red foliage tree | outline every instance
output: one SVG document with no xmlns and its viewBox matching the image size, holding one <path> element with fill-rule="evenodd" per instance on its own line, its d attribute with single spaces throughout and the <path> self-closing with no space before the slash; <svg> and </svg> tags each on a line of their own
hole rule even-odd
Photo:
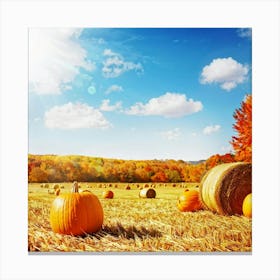
<svg viewBox="0 0 280 280">
<path fill-rule="evenodd" d="M 241 107 L 235 111 L 233 116 L 235 120 L 235 124 L 233 126 L 237 133 L 237 136 L 233 136 L 232 139 L 231 144 L 235 152 L 235 158 L 237 161 L 252 162 L 252 95 L 247 95 L 245 100 L 241 103 Z"/>
</svg>

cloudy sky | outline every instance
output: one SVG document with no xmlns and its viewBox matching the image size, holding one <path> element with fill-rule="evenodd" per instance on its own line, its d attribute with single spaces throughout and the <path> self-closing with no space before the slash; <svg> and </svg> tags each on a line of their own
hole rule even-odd
<svg viewBox="0 0 280 280">
<path fill-rule="evenodd" d="M 216 153 L 223 154 L 231 150 L 229 142 L 234 134 L 232 127 L 234 122 L 233 113 L 240 105 L 246 94 L 251 93 L 251 29 L 223 28 L 178 28 L 158 29 L 148 28 L 79 29 L 33 28 L 29 30 L 29 153 L 38 154 L 73 154 L 128 159 L 170 159 L 195 160 L 205 159 Z"/>
</svg>

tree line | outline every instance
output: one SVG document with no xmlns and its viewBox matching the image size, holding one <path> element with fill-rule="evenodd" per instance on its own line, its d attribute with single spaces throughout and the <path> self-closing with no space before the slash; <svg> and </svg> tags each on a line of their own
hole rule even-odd
<svg viewBox="0 0 280 280">
<path fill-rule="evenodd" d="M 70 182 L 74 181 L 85 182 L 159 182 L 166 183 L 170 182 L 174 183 L 179 182 L 199 182 L 206 171 L 218 164 L 222 163 L 235 161 L 233 154 L 215 155 L 204 161 L 198 164 L 193 164 L 180 160 L 132 160 L 110 159 L 85 156 L 71 155 L 66 156 L 52 155 L 35 155 L 29 154 L 28 159 L 28 180 L 30 183 L 43 182 Z"/>
</svg>

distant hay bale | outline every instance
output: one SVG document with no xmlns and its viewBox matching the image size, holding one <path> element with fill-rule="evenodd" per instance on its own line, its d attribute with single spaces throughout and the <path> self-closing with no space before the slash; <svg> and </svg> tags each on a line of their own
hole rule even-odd
<svg viewBox="0 0 280 280">
<path fill-rule="evenodd" d="M 56 190 L 60 188 L 59 184 L 53 184 L 53 189 Z"/>
<path fill-rule="evenodd" d="M 243 201 L 247 194 L 252 193 L 252 166 L 250 163 L 237 162 L 233 163 L 229 163 L 221 164 L 209 170 L 204 176 L 200 184 L 200 198 L 205 208 L 214 212 L 224 215 L 232 215 L 236 214 L 241 215 L 242 213 L 242 205 Z"/>
<path fill-rule="evenodd" d="M 108 199 L 113 199 L 114 195 L 113 191 L 109 190 L 105 190 L 107 191 L 103 191 L 102 196 L 103 198 Z"/>
<path fill-rule="evenodd" d="M 142 188 L 144 189 L 140 190 L 139 195 L 139 197 L 144 198 L 155 198 L 156 196 L 156 191 L 152 188 Z"/>
<path fill-rule="evenodd" d="M 129 186 L 130 185 L 126 186 L 126 188 L 124 189 L 129 190 L 132 188 Z"/>
<path fill-rule="evenodd" d="M 86 189 L 85 190 L 81 190 L 78 192 L 88 192 L 92 193 L 90 190 Z"/>
</svg>

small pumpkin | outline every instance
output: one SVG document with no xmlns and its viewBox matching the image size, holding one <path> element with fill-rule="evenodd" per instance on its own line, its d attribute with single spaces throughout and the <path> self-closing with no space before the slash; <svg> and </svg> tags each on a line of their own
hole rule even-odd
<svg viewBox="0 0 280 280">
<path fill-rule="evenodd" d="M 106 199 L 113 199 L 114 195 L 113 191 L 109 190 L 107 190 L 102 193 L 102 197 Z"/>
<path fill-rule="evenodd" d="M 84 235 L 87 233 L 93 233 L 98 231 L 101 229 L 103 222 L 103 209 L 101 204 L 98 198 L 93 193 L 89 192 L 83 192 L 79 193 L 78 184 L 74 183 L 71 193 L 65 193 L 60 195 L 55 198 L 51 206 L 50 213 L 50 222 L 52 230 L 57 233 L 64 234 L 74 235 L 75 236 Z"/>
<path fill-rule="evenodd" d="M 252 193 L 249 194 L 245 197 L 243 201 L 242 208 L 243 215 L 249 218 L 253 217 L 252 216 Z"/>
<path fill-rule="evenodd" d="M 178 209 L 182 212 L 191 211 L 197 211 L 203 209 L 202 204 L 200 200 L 199 193 L 197 190 L 186 190 L 179 196 L 177 204 Z"/>
</svg>

